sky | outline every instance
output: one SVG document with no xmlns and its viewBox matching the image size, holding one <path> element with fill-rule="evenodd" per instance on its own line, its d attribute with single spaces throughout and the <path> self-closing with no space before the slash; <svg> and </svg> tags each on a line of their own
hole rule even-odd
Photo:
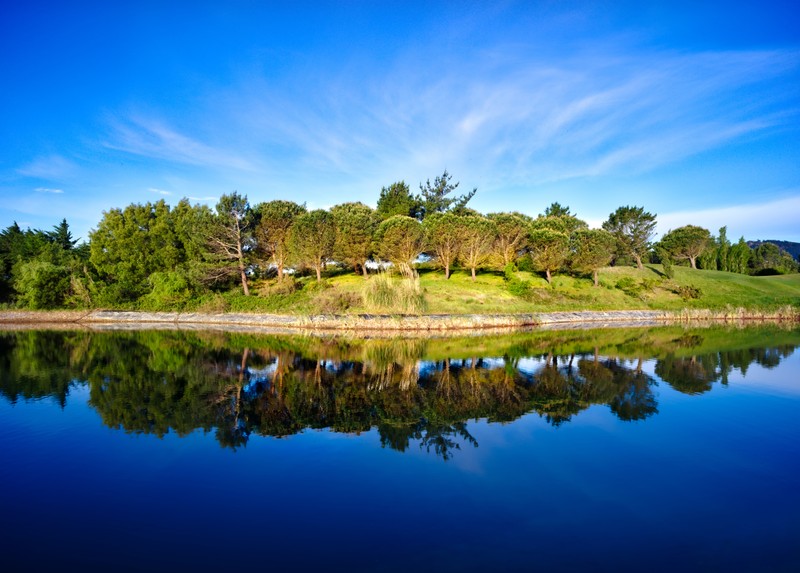
<svg viewBox="0 0 800 573">
<path fill-rule="evenodd" d="M 87 240 L 106 210 L 163 199 L 173 206 L 183 197 L 213 207 L 221 195 L 237 191 L 254 203 L 287 198 L 314 209 L 357 200 L 375 207 L 381 188 L 403 179 L 413 190 L 447 170 L 464 191 L 479 189 L 469 205 L 481 212 L 518 211 L 535 217 L 555 200 L 595 227 L 620 205 L 638 205 L 657 215 L 659 233 L 691 223 L 716 231 L 727 224 L 729 238 L 800 240 L 800 12 L 791 2 L 615 1 L 581 2 L 361 1 L 315 2 L 219 1 L 51 2 L 12 0 L 0 6 L 0 229 L 12 224 L 48 230 L 66 218 L 76 238 Z"/>
</svg>

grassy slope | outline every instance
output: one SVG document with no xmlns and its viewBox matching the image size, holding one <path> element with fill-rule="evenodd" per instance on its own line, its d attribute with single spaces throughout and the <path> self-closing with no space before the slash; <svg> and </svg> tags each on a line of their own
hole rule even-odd
<svg viewBox="0 0 800 573">
<path fill-rule="evenodd" d="M 752 309 L 772 309 L 788 305 L 800 306 L 800 275 L 754 277 L 726 272 L 694 270 L 676 266 L 674 279 L 665 279 L 659 265 L 647 265 L 642 271 L 629 267 L 611 267 L 601 270 L 599 287 L 595 288 L 589 279 L 557 275 L 550 287 L 542 277 L 525 272 L 518 273 L 518 279 L 529 282 L 530 288 L 526 296 L 516 296 L 509 291 L 501 273 L 481 272 L 474 283 L 466 271 L 457 271 L 446 281 L 441 271 L 423 269 L 420 273 L 420 284 L 424 291 L 429 314 L 512 313 L 581 310 L 664 309 L 668 310 L 745 308 Z M 317 287 L 311 277 L 298 280 L 299 289 L 289 294 L 275 294 L 274 282 L 261 283 L 254 288 L 262 295 L 252 297 L 230 294 L 217 303 L 225 308 L 209 308 L 206 300 L 196 310 L 218 310 L 289 313 L 293 314 L 386 312 L 386 310 L 365 307 L 361 295 L 365 279 L 353 274 L 342 274 L 327 278 L 323 288 Z M 700 297 L 686 300 L 676 292 L 680 286 L 690 286 L 700 290 Z M 638 292 L 625 292 L 616 286 L 619 280 L 629 277 Z"/>
</svg>

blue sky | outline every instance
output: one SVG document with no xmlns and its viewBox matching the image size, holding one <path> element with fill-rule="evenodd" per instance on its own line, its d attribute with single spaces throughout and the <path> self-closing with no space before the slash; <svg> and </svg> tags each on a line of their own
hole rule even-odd
<svg viewBox="0 0 800 573">
<path fill-rule="evenodd" d="M 356 200 L 374 206 L 381 188 L 402 179 L 413 188 L 447 169 L 464 189 L 479 188 L 471 206 L 483 212 L 517 210 L 534 216 L 555 200 L 596 226 L 620 205 L 641 205 L 658 215 L 660 232 L 686 224 L 729 228 L 729 237 L 800 240 L 800 21 L 792 2 L 390 2 L 368 1 L 312 2 L 139 2 L 5 2 L 0 9 L 0 224 L 49 229 L 65 216 L 76 235 L 85 239 L 107 209 L 164 198 L 170 205 L 185 197 L 214 206 L 219 195 L 237 190 L 255 203 L 278 198 L 306 202 L 311 209 Z"/>
</svg>

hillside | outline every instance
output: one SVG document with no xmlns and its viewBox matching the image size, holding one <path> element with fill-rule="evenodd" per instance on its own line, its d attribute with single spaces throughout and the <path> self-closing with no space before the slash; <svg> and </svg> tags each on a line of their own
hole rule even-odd
<svg viewBox="0 0 800 573">
<path fill-rule="evenodd" d="M 329 276 L 320 285 L 310 277 L 286 281 L 280 286 L 274 280 L 255 283 L 253 290 L 257 295 L 246 297 L 235 292 L 202 297 L 181 308 L 143 308 L 143 310 L 179 310 L 209 312 L 262 312 L 300 314 L 423 313 L 435 314 L 512 313 L 558 311 L 647 309 L 660 310 L 745 308 L 752 309 L 773 309 L 788 305 L 800 307 L 800 274 L 768 277 L 757 277 L 718 271 L 693 270 L 676 266 L 673 280 L 663 276 L 661 265 L 646 265 L 642 271 L 629 267 L 609 267 L 601 270 L 599 287 L 593 287 L 590 279 L 556 275 L 551 286 L 542 277 L 525 272 L 518 272 L 511 283 L 499 272 L 481 272 L 474 283 L 467 272 L 458 270 L 446 281 L 441 271 L 421 268 L 416 289 L 403 287 L 399 279 L 391 279 L 386 300 L 395 301 L 382 305 L 365 302 L 370 297 L 368 289 L 376 289 L 381 279 L 374 276 L 367 281 L 351 273 Z M 424 305 L 415 307 L 397 302 L 404 297 L 423 299 Z"/>
<path fill-rule="evenodd" d="M 767 240 L 757 240 L 747 241 L 748 246 L 753 249 L 754 249 L 764 243 L 770 243 L 774 244 L 791 255 L 795 260 L 800 260 L 800 243 L 796 242 L 769 239 Z"/>
</svg>

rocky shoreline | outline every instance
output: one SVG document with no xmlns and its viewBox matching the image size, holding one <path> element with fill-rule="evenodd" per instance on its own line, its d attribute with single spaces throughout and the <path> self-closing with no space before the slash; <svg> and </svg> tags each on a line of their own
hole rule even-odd
<svg viewBox="0 0 800 573">
<path fill-rule="evenodd" d="M 270 314 L 228 313 L 211 314 L 197 313 L 120 311 L 97 310 L 87 311 L 0 311 L 0 325 L 82 325 L 101 328 L 152 327 L 208 328 L 233 327 L 246 327 L 250 329 L 325 331 L 440 331 L 539 328 L 586 325 L 593 327 L 633 324 L 639 325 L 707 321 L 779 320 L 797 322 L 800 318 L 800 309 L 792 307 L 770 312 L 737 309 L 722 311 L 698 310 L 668 311 L 656 310 L 573 311 L 497 315 L 481 314 L 457 315 L 323 315 L 301 316 Z"/>
</svg>

